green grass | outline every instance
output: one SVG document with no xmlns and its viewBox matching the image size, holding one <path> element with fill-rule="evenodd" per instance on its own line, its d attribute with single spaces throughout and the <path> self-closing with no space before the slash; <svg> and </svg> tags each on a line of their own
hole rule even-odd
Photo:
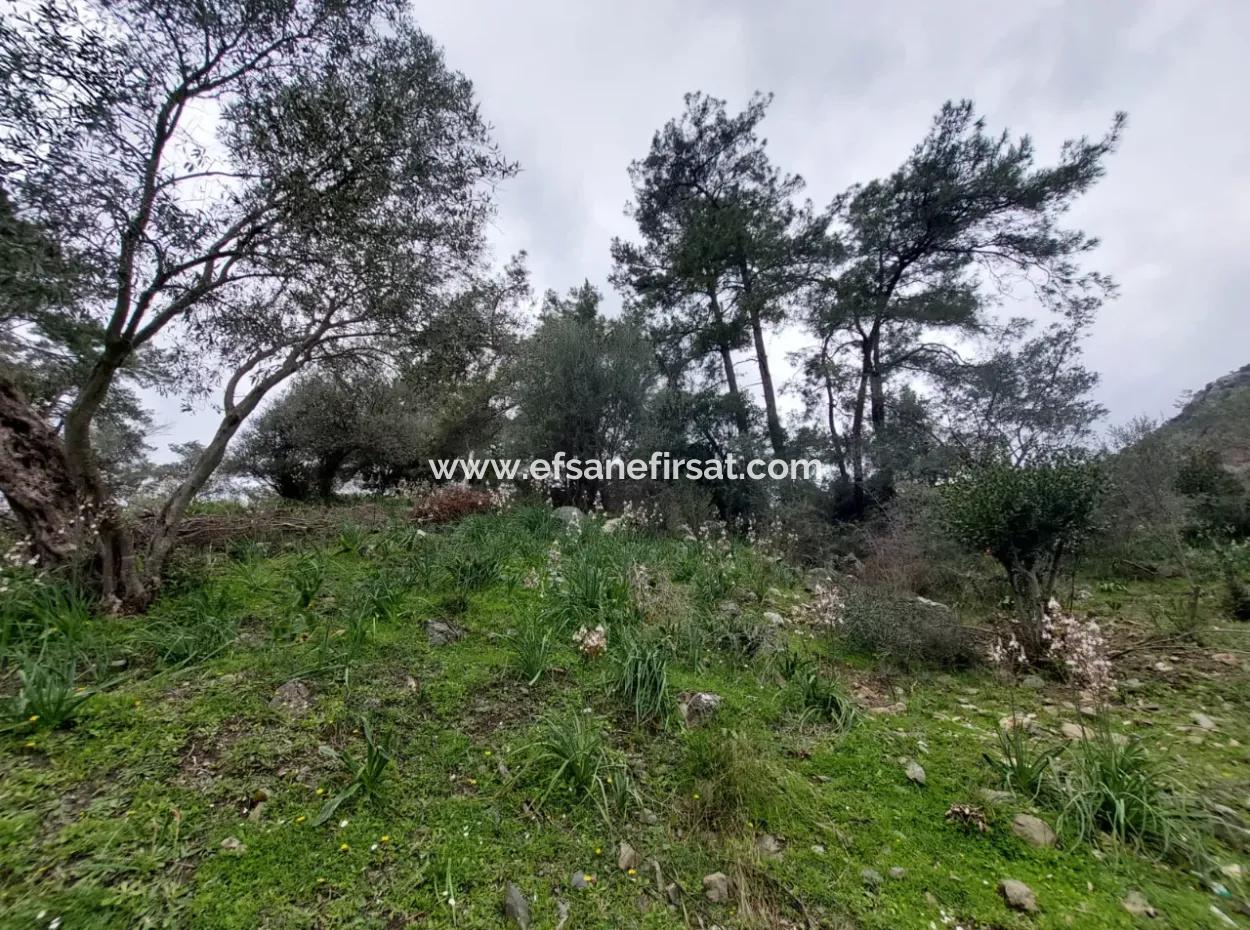
<svg viewBox="0 0 1250 930">
<path fill-rule="evenodd" d="M 504 887 L 516 881 L 530 900 L 537 928 L 553 928 L 563 901 L 571 928 L 809 925 L 877 930 L 950 925 L 1005 928 L 1136 927 L 1119 900 L 1139 889 L 1174 927 L 1217 926 L 1211 905 L 1232 916 L 1235 902 L 1211 895 L 1209 880 L 1242 894 L 1232 879 L 1161 862 L 1151 830 L 1123 830 L 1121 844 L 1101 838 L 1115 818 L 1092 815 L 1093 843 L 1059 820 L 1063 800 L 1032 799 L 1026 783 L 998 805 L 983 800 L 983 790 L 1003 788 L 997 722 L 1014 711 L 1035 716 L 1041 748 L 1060 744 L 1068 688 L 1018 691 L 975 669 L 949 673 L 881 671 L 871 659 L 843 654 L 823 630 L 786 626 L 772 642 L 746 642 L 767 609 L 787 614 L 801 596 L 791 571 L 736 543 L 728 548 L 589 529 L 568 537 L 544 509 L 527 509 L 430 531 L 350 529 L 321 548 L 244 547 L 182 559 L 165 597 L 147 616 L 111 621 L 68 607 L 41 632 L 14 616 L 0 692 L 16 696 L 24 663 L 41 653 L 74 662 L 91 696 L 59 727 L 21 728 L 0 736 L 0 926 L 131 927 L 500 927 Z M 1114 733 L 1141 735 L 1154 784 L 1201 787 L 1204 797 L 1237 808 L 1244 802 L 1250 741 L 1244 672 L 1204 658 L 1230 646 L 1215 637 L 1192 651 L 1201 673 L 1152 670 L 1167 654 L 1134 656 L 1120 674 L 1141 679 L 1111 710 Z M 1086 604 L 1136 630 L 1177 587 L 1172 581 L 1093 593 Z M 698 727 L 644 725 L 667 698 L 694 691 L 716 692 L 721 707 Z M 1011 817 L 1030 809 L 1063 828 L 1063 848 L 1034 850 L 1011 835 Z M 635 611 L 626 578 L 639 562 L 673 588 L 654 617 Z M 609 653 L 596 661 L 579 661 L 568 638 L 578 625 L 608 625 Z M 1031 918 L 1009 911 L 994 888 L 1005 877 L 1029 883 L 1042 909 Z M 714 905 L 700 895 L 702 876 L 720 870 L 742 883 L 746 900 Z M 944 819 L 955 802 L 985 806 L 991 829 L 972 836 Z M 655 896 L 652 860 L 687 892 L 674 912 Z M 452 618 L 467 634 L 451 645 L 431 646 L 424 623 Z M 615 851 L 623 838 L 643 855 L 644 867 L 633 876 L 616 869 Z M 287 682 L 301 683 L 308 705 L 293 711 L 272 703 Z M 1064 772 L 1098 783 L 1071 744 L 1060 757 Z M 663 664 L 628 659 L 634 641 L 663 644 Z M 1206 849 L 1217 865 L 1245 860 L 1216 836 Z M 848 711 L 848 694 L 877 707 L 905 703 L 902 713 Z M 923 788 L 906 780 L 902 759 L 919 760 L 928 774 Z M 1216 732 L 1193 728 L 1194 709 L 1218 720 Z M 866 888 L 860 872 L 906 872 Z M 759 854 L 765 832 L 783 845 L 778 857 Z M 560 539 L 561 579 L 552 578 L 549 552 Z M 575 870 L 595 876 L 587 890 L 568 887 Z M 314 824 L 329 801 L 350 790 L 330 816 Z M 741 608 L 732 623 L 719 610 L 727 599 Z M 1122 759 L 1106 772 L 1140 772 Z"/>
</svg>

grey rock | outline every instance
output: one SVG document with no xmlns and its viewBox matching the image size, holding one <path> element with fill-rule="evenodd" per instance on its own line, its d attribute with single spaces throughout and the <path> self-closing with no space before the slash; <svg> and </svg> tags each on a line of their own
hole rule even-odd
<svg viewBox="0 0 1250 930">
<path fill-rule="evenodd" d="M 1041 690 L 1045 687 L 1046 683 L 1044 679 L 1037 675 L 1027 675 L 1020 681 L 1023 687 L 1030 690 Z"/>
<path fill-rule="evenodd" d="M 1042 848 L 1052 847 L 1056 844 L 1057 838 L 1055 831 L 1043 820 L 1027 813 L 1019 813 L 1013 820 L 1011 829 L 1014 834 L 1028 844 L 1035 847 Z"/>
<path fill-rule="evenodd" d="M 1157 917 L 1157 911 L 1148 901 L 1140 891 L 1132 890 L 1120 901 L 1125 910 L 1135 917 Z"/>
<path fill-rule="evenodd" d="M 312 690 L 304 681 L 294 680 L 285 683 L 279 687 L 270 703 L 271 708 L 279 709 L 296 716 L 306 715 L 312 708 Z"/>
<path fill-rule="evenodd" d="M 861 870 L 860 874 L 861 880 L 866 887 L 874 889 L 882 885 L 883 879 L 880 873 L 874 869 L 865 867 Z"/>
<path fill-rule="evenodd" d="M 507 887 L 504 904 L 505 916 L 520 930 L 528 930 L 531 922 L 531 915 L 528 902 L 520 888 L 515 884 L 509 883 Z"/>
<path fill-rule="evenodd" d="M 1087 740 L 1093 736 L 1092 732 L 1086 728 L 1078 724 L 1070 722 L 1064 722 L 1061 726 L 1061 733 L 1066 739 L 1074 741 Z"/>
<path fill-rule="evenodd" d="M 681 902 L 681 891 L 680 886 L 674 882 L 668 884 L 665 889 L 665 896 L 669 904 L 675 907 L 679 906 Z"/>
<path fill-rule="evenodd" d="M 236 837 L 232 836 L 227 836 L 220 844 L 223 851 L 237 855 L 242 855 L 246 850 L 246 845 Z"/>
<path fill-rule="evenodd" d="M 448 645 L 461 639 L 465 634 L 464 630 L 450 621 L 431 619 L 426 622 L 426 633 L 429 644 L 437 646 Z"/>
<path fill-rule="evenodd" d="M 1022 882 L 1011 879 L 1003 879 L 998 886 L 998 890 L 1010 908 L 1031 913 L 1036 911 L 1038 907 L 1035 895 L 1031 888 Z"/>
<path fill-rule="evenodd" d="M 609 535 L 616 533 L 623 525 L 623 518 L 618 517 L 606 520 L 602 527 L 602 533 Z"/>
<path fill-rule="evenodd" d="M 620 870 L 625 871 L 638 868 L 641 862 L 641 858 L 637 851 L 627 842 L 621 841 L 618 848 L 617 866 Z"/>
<path fill-rule="evenodd" d="M 679 696 L 678 707 L 684 723 L 688 726 L 695 726 L 715 712 L 722 702 L 721 696 L 710 692 L 689 692 Z"/>
<path fill-rule="evenodd" d="M 557 508 L 553 512 L 554 517 L 567 525 L 576 525 L 581 523 L 585 515 L 577 506 L 562 506 Z"/>
<path fill-rule="evenodd" d="M 725 874 L 720 872 L 714 872 L 703 877 L 702 884 L 705 896 L 708 901 L 715 903 L 727 902 L 730 898 L 731 882 Z"/>
<path fill-rule="evenodd" d="M 582 871 L 574 871 L 570 878 L 570 884 L 574 889 L 583 890 L 589 888 L 592 883 L 590 876 L 586 873 Z"/>
<path fill-rule="evenodd" d="M 917 785 L 924 786 L 926 782 L 926 774 L 924 769 L 920 764 L 913 760 L 908 760 L 905 766 L 906 777 L 911 781 Z"/>
<path fill-rule="evenodd" d="M 1210 731 L 1217 729 L 1217 726 L 1214 720 L 1206 714 L 1199 712 L 1193 712 L 1191 718 L 1197 727 L 1203 730 Z"/>
<path fill-rule="evenodd" d="M 756 850 L 762 857 L 769 858 L 777 858 L 781 856 L 783 849 L 783 845 L 779 839 L 773 835 L 765 833 L 759 836 L 756 840 L 754 845 Z"/>
<path fill-rule="evenodd" d="M 720 603 L 719 608 L 720 613 L 728 617 L 733 618 L 741 615 L 741 608 L 739 604 L 731 600 L 727 600 Z"/>
<path fill-rule="evenodd" d="M 786 621 L 782 615 L 773 611 L 767 611 L 762 613 L 762 620 L 771 626 L 776 627 L 784 626 Z"/>
<path fill-rule="evenodd" d="M 908 872 L 905 868 L 896 866 L 891 868 L 888 873 L 890 878 L 897 880 L 904 878 Z"/>
</svg>

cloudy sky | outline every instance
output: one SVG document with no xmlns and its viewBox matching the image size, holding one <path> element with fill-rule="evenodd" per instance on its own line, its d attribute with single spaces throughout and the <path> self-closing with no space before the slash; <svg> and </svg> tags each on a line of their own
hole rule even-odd
<svg viewBox="0 0 1250 930">
<path fill-rule="evenodd" d="M 725 98 L 735 110 L 757 89 L 777 95 L 764 127 L 775 162 L 805 177 L 813 200 L 824 202 L 847 185 L 887 173 L 903 159 L 944 99 L 973 98 L 992 128 L 1031 133 L 1043 158 L 1052 159 L 1065 137 L 1103 134 L 1116 110 L 1129 112 L 1129 128 L 1104 180 L 1076 208 L 1071 221 L 1103 241 L 1091 264 L 1116 277 L 1120 298 L 1105 307 L 1087 349 L 1088 360 L 1104 377 L 1099 393 L 1116 423 L 1138 414 L 1169 415 L 1179 395 L 1250 361 L 1250 131 L 1244 95 L 1250 84 L 1250 4 L 1159 2 L 955 3 L 775 2 L 511 0 L 414 0 L 419 22 L 444 45 L 449 63 L 472 78 L 501 148 L 523 168 L 501 191 L 494 233 L 499 258 L 527 249 L 536 289 L 566 288 L 586 278 L 608 291 L 609 240 L 634 232 L 622 209 L 630 194 L 626 165 L 646 153 L 652 133 L 681 109 L 683 92 L 701 90 Z M 167 439 L 184 438 L 190 423 L 181 418 Z"/>
<path fill-rule="evenodd" d="M 1129 112 L 1129 128 L 1103 182 L 1078 205 L 1071 220 L 1104 242 L 1091 263 L 1118 279 L 1121 295 L 1104 309 L 1086 353 L 1103 378 L 1100 396 L 1118 422 L 1139 413 L 1168 414 L 1179 395 L 1250 361 L 1250 132 L 1245 95 L 1250 86 L 1250 4 L 1158 2 L 974 3 L 672 2 L 439 2 L 416 0 L 420 24 L 444 45 L 449 63 L 471 77 L 501 146 L 524 170 L 500 192 L 496 239 L 500 254 L 526 248 L 537 288 L 565 288 L 587 278 L 606 290 L 611 236 L 633 234 L 623 208 L 630 194 L 626 165 L 646 153 L 653 131 L 680 112 L 683 92 L 699 89 L 726 99 L 735 110 L 757 89 L 776 94 L 764 127 L 775 162 L 805 177 L 811 197 L 821 203 L 850 184 L 887 173 L 904 158 L 944 99 L 971 97 L 993 128 L 1032 134 L 1042 157 L 1052 158 L 1065 137 L 1103 134 L 1116 110 Z"/>
</svg>

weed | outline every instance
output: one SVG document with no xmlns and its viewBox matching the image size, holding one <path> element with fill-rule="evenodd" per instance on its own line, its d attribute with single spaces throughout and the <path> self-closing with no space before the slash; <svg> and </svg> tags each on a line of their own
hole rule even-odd
<svg viewBox="0 0 1250 930">
<path fill-rule="evenodd" d="M 1001 777 L 1006 788 L 1034 802 L 1054 796 L 1056 785 L 1055 761 L 1064 748 L 1056 746 L 1045 749 L 1036 748 L 1024 725 L 1015 725 L 1008 728 L 996 727 L 999 746 L 999 757 L 984 755 L 984 759 Z"/>
<path fill-rule="evenodd" d="M 324 744 L 318 749 L 322 755 L 338 763 L 351 779 L 345 789 L 327 800 L 311 823 L 314 827 L 324 823 L 345 803 L 359 794 L 374 802 L 380 797 L 386 771 L 393 759 L 389 740 L 376 735 L 367 717 L 361 717 L 361 728 L 365 743 L 364 756 L 357 757 L 344 751 L 340 752 Z"/>
<path fill-rule="evenodd" d="M 526 761 L 525 773 L 536 774 L 543 788 L 535 804 L 541 808 L 558 791 L 576 800 L 592 800 L 606 822 L 625 811 L 636 797 L 625 763 L 611 752 L 606 745 L 601 727 L 583 714 L 574 712 L 561 716 L 547 716 L 541 721 L 539 739 L 520 750 Z"/>
<path fill-rule="evenodd" d="M 794 787 L 791 780 L 767 760 L 760 747 L 739 731 L 699 729 L 687 732 L 682 770 L 682 802 L 695 826 L 723 831 L 740 829 L 752 823 L 774 819 L 780 816 Z"/>
<path fill-rule="evenodd" d="M 295 610 L 300 611 L 307 611 L 325 583 L 326 569 L 324 560 L 317 555 L 313 554 L 301 558 L 295 565 L 290 574 L 293 589 Z"/>
<path fill-rule="evenodd" d="M 1105 720 L 1096 725 L 1090 738 L 1083 741 L 1063 782 L 1063 804 L 1058 825 L 1082 841 L 1094 842 L 1100 831 L 1106 831 L 1116 840 L 1139 851 L 1152 850 L 1165 857 L 1175 855 L 1193 861 L 1201 856 L 1201 840 L 1198 821 L 1187 811 L 1187 806 L 1165 776 L 1161 765 L 1149 756 L 1139 741 L 1117 739 Z"/>
<path fill-rule="evenodd" d="M 160 661 L 173 664 L 192 664 L 204 661 L 220 653 L 233 641 L 237 634 L 237 620 L 229 594 L 220 587 L 204 586 L 191 591 L 163 616 L 156 619 L 139 637 L 139 642 L 151 649 Z"/>
<path fill-rule="evenodd" d="M 520 677 L 530 685 L 534 685 L 551 666 L 555 645 L 551 630 L 538 620 L 532 618 L 525 621 L 513 635 L 510 641 L 514 656 L 514 665 Z"/>
<path fill-rule="evenodd" d="M 837 679 L 824 674 L 816 666 L 809 665 L 796 669 L 789 682 L 793 702 L 797 705 L 801 718 L 805 722 L 811 720 L 832 724 L 837 733 L 844 733 L 853 726 L 859 715 L 858 707 Z"/>
<path fill-rule="evenodd" d="M 634 634 L 626 634 L 621 647 L 616 650 L 611 689 L 614 696 L 629 706 L 637 722 L 662 723 L 668 719 L 673 707 L 673 700 L 669 684 L 667 651 L 658 640 Z"/>
<path fill-rule="evenodd" d="M 18 673 L 20 685 L 17 694 L 10 698 L 5 709 L 11 729 L 23 727 L 46 729 L 55 729 L 70 723 L 80 707 L 93 695 L 75 687 L 76 669 L 72 664 L 65 665 L 44 661 L 28 660 Z"/>
</svg>

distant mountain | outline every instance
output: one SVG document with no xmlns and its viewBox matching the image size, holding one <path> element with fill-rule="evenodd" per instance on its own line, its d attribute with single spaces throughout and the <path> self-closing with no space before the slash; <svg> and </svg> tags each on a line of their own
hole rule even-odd
<svg viewBox="0 0 1250 930">
<path fill-rule="evenodd" d="M 1194 449 L 1208 449 L 1217 453 L 1223 464 L 1246 484 L 1250 486 L 1250 365 L 1246 365 L 1208 384 L 1192 396 L 1177 415 L 1160 427 L 1160 431 L 1183 446 Z"/>
</svg>

